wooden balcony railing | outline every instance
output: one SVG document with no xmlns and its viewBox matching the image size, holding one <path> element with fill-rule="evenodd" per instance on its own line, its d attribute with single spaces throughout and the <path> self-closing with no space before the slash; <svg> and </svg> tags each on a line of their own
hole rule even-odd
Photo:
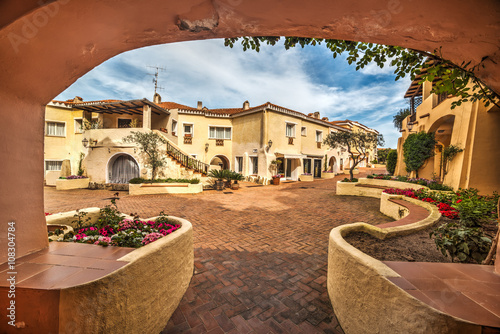
<svg viewBox="0 0 500 334">
<path fill-rule="evenodd" d="M 317 142 L 317 148 L 320 149 L 321 149 L 322 145 L 322 143 L 321 142 Z"/>
<path fill-rule="evenodd" d="M 224 146 L 224 139 L 216 139 L 216 146 Z"/>
<path fill-rule="evenodd" d="M 293 145 L 293 142 L 294 138 L 292 137 L 288 137 L 288 143 L 289 145 Z"/>
</svg>

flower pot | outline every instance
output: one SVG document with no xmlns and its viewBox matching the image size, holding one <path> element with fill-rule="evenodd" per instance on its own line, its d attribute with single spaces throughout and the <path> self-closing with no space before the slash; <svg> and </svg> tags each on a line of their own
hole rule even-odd
<svg viewBox="0 0 500 334">
<path fill-rule="evenodd" d="M 280 185 L 280 178 L 273 178 L 272 180 L 272 184 L 275 185 Z"/>
<path fill-rule="evenodd" d="M 239 188 L 239 183 L 233 183 L 231 187 L 232 190 L 238 190 Z"/>
<path fill-rule="evenodd" d="M 215 189 L 219 191 L 222 191 L 224 188 L 224 183 L 226 183 L 222 180 L 216 180 L 215 183 Z"/>
</svg>

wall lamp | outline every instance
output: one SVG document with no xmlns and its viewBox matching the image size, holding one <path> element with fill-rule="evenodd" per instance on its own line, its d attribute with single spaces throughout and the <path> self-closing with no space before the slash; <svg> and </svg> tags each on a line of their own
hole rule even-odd
<svg viewBox="0 0 500 334">
<path fill-rule="evenodd" d="M 83 146 L 86 148 L 88 147 L 88 142 L 89 142 L 87 138 L 84 138 L 82 141 Z"/>
<path fill-rule="evenodd" d="M 409 130 L 410 132 L 413 128 L 413 123 L 408 122 L 407 125 L 408 132 Z"/>
<path fill-rule="evenodd" d="M 269 140 L 268 143 L 268 149 L 271 148 L 273 143 L 272 140 Z"/>
<path fill-rule="evenodd" d="M 208 152 L 209 147 L 209 143 L 206 143 L 205 146 L 205 152 Z"/>
</svg>

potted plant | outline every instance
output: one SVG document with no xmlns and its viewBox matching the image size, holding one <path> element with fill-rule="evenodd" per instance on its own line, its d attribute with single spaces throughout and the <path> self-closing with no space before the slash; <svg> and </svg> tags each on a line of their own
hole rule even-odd
<svg viewBox="0 0 500 334">
<path fill-rule="evenodd" d="M 219 191 L 222 191 L 224 188 L 224 181 L 225 175 L 224 170 L 212 169 L 209 173 L 209 177 L 214 178 L 216 179 L 214 183 L 214 188 Z"/>
<path fill-rule="evenodd" d="M 274 185 L 278 185 L 280 184 L 280 180 L 282 176 L 279 174 L 275 175 L 273 175 L 272 178 L 272 184 Z"/>
<path fill-rule="evenodd" d="M 235 172 L 232 172 L 231 174 L 231 178 L 234 182 L 231 187 L 231 189 L 236 190 L 240 189 L 239 188 L 239 184 L 238 181 L 242 181 L 243 179 L 243 175 L 239 173 Z"/>
</svg>

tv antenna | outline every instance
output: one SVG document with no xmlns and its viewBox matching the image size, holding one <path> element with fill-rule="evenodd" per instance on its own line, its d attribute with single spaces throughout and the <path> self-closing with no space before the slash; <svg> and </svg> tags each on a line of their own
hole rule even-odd
<svg viewBox="0 0 500 334">
<path fill-rule="evenodd" d="M 162 90 L 165 88 L 158 86 L 158 76 L 160 71 L 162 72 L 166 72 L 166 68 L 157 66 L 147 66 L 147 67 L 155 69 L 155 73 L 147 73 L 150 75 L 154 76 L 154 78 L 152 80 L 155 86 L 154 93 L 156 96 L 157 90 Z"/>
</svg>

